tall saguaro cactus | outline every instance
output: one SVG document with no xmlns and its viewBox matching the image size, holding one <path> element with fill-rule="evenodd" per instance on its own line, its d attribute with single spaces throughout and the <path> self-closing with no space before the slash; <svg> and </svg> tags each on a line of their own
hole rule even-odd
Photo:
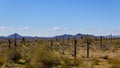
<svg viewBox="0 0 120 68">
<path fill-rule="evenodd" d="M 89 58 L 89 47 L 90 43 L 88 41 L 87 43 L 87 58 Z"/>
<path fill-rule="evenodd" d="M 25 37 L 24 38 L 23 36 L 22 41 L 25 46 Z"/>
<path fill-rule="evenodd" d="M 89 51 L 90 47 L 89 47 L 92 41 L 92 39 L 90 37 L 86 36 L 84 38 L 84 42 L 86 43 L 87 47 L 87 58 L 89 58 Z"/>
<path fill-rule="evenodd" d="M 8 44 L 9 50 L 11 48 L 10 44 L 11 42 L 10 38 L 9 40 L 8 38 Z"/>
<path fill-rule="evenodd" d="M 58 41 L 58 38 L 56 36 L 55 40 Z"/>
<path fill-rule="evenodd" d="M 65 45 L 64 47 L 65 43 L 65 39 L 63 38 L 61 38 L 61 42 L 62 52 L 63 56 L 65 54 L 64 49 L 65 51 Z"/>
<path fill-rule="evenodd" d="M 68 43 L 70 42 L 70 38 L 69 35 L 67 39 Z"/>
<path fill-rule="evenodd" d="M 62 45 L 66 44 L 65 43 L 65 41 L 63 37 L 62 39 Z"/>
<path fill-rule="evenodd" d="M 17 38 L 15 33 L 14 44 L 16 50 L 17 47 Z"/>
<path fill-rule="evenodd" d="M 113 37 L 111 33 L 110 35 L 111 43 L 112 44 Z"/>
<path fill-rule="evenodd" d="M 101 35 L 100 40 L 101 50 L 103 47 L 103 37 Z"/>
<path fill-rule="evenodd" d="M 53 39 L 51 37 L 50 42 L 50 47 L 52 50 L 53 44 Z"/>
<path fill-rule="evenodd" d="M 77 54 L 76 52 L 77 48 L 76 50 L 77 46 L 77 40 L 75 36 L 74 38 L 74 56 L 75 60 L 77 56 L 75 55 Z"/>
</svg>

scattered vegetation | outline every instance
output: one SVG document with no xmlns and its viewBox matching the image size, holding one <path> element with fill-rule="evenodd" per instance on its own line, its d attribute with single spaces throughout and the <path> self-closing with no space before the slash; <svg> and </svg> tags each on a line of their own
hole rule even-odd
<svg viewBox="0 0 120 68">
<path fill-rule="evenodd" d="M 36 68 L 40 68 L 40 67 L 45 68 L 52 68 L 54 66 L 60 65 L 61 61 L 60 55 L 59 52 L 57 52 L 53 50 L 50 50 L 52 49 L 47 46 L 40 46 L 36 51 L 30 63 L 30 64 Z M 38 67 L 36 67 L 36 66 L 37 66 Z"/>
<path fill-rule="evenodd" d="M 1 56 L 0 57 L 0 68 L 6 63 L 5 59 Z"/>
<path fill-rule="evenodd" d="M 10 50 L 8 55 L 8 59 L 14 62 L 15 63 L 17 63 L 22 57 L 21 53 L 19 51 L 15 50 Z"/>
<path fill-rule="evenodd" d="M 120 68 L 120 61 L 118 53 L 119 55 L 120 53 L 120 42 L 119 44 L 120 38 L 112 38 L 114 37 L 108 38 L 100 37 L 92 38 L 94 37 L 83 36 L 79 38 L 75 37 L 61 38 L 24 38 L 17 38 L 15 35 L 15 38 L 0 38 L 0 68 L 2 67 L 3 68 L 24 68 Z"/>
<path fill-rule="evenodd" d="M 108 61 L 111 65 L 112 63 L 112 67 L 110 68 L 120 68 L 120 55 L 119 55 L 117 56 L 116 56 L 112 58 L 111 57 Z"/>
</svg>

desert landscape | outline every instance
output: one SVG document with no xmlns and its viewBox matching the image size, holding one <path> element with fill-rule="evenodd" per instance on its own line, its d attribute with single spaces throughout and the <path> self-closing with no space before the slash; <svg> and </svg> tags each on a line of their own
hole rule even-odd
<svg viewBox="0 0 120 68">
<path fill-rule="evenodd" d="M 21 36 L 16 33 L 14 34 L 7 36 L 9 37 L 0 38 L 0 64 L 1 68 L 119 68 L 120 66 L 120 60 L 119 56 L 120 52 L 120 40 L 119 36 L 118 38 L 111 35 L 107 36 L 96 36 L 80 34 L 74 35 L 67 35 L 56 36 L 52 38 L 48 38 L 32 37 L 25 37 Z"/>
<path fill-rule="evenodd" d="M 120 68 L 120 0 L 0 0 L 0 68 Z"/>
</svg>

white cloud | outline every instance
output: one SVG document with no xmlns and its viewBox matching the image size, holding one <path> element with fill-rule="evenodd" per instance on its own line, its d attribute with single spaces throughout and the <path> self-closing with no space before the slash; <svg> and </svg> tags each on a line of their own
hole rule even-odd
<svg viewBox="0 0 120 68">
<path fill-rule="evenodd" d="M 16 29 L 14 27 L 10 26 L 9 29 Z"/>
<path fill-rule="evenodd" d="M 1 29 L 3 30 L 7 28 L 4 26 L 0 26 L 0 30 Z"/>
<path fill-rule="evenodd" d="M 18 29 L 23 30 L 29 30 L 31 28 L 29 27 L 21 27 Z"/>
<path fill-rule="evenodd" d="M 112 32 L 116 33 L 120 33 L 120 30 L 115 30 Z"/>
<path fill-rule="evenodd" d="M 0 26 L 0 30 L 5 30 L 16 29 L 14 27 L 10 26 Z"/>
<path fill-rule="evenodd" d="M 51 29 L 56 31 L 58 30 L 61 30 L 61 27 L 55 27 Z"/>
<path fill-rule="evenodd" d="M 0 30 L 29 30 L 31 28 L 29 27 L 18 27 L 6 26 L 0 26 Z"/>
</svg>

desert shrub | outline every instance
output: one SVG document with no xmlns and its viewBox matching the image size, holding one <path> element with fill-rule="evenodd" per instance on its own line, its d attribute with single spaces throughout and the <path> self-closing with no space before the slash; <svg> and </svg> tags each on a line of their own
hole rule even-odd
<svg viewBox="0 0 120 68">
<path fill-rule="evenodd" d="M 102 50 L 105 51 L 109 50 L 110 48 L 111 47 L 107 45 L 103 45 L 103 46 Z"/>
<path fill-rule="evenodd" d="M 22 57 L 21 53 L 17 50 L 11 50 L 8 54 L 8 59 L 14 62 L 15 63 L 17 63 Z"/>
<path fill-rule="evenodd" d="M 100 65 L 98 64 L 102 61 L 100 61 L 99 58 L 94 58 L 93 61 L 93 65 Z"/>
<path fill-rule="evenodd" d="M 60 54 L 58 52 L 51 50 L 51 48 L 49 46 L 45 45 L 40 47 L 36 50 L 36 51 L 34 55 L 34 56 L 31 61 L 31 65 L 35 66 L 33 67 L 36 68 L 41 68 L 39 67 L 44 68 L 50 68 L 54 66 L 55 65 L 59 65 L 61 61 Z"/>
<path fill-rule="evenodd" d="M 120 64 L 113 64 L 111 68 L 120 68 Z"/>
<path fill-rule="evenodd" d="M 112 66 L 111 68 L 120 68 L 120 60 L 119 56 L 115 56 L 115 57 L 109 59 L 108 62 L 113 65 Z"/>
<path fill-rule="evenodd" d="M 108 55 L 104 55 L 106 56 L 101 57 L 106 60 L 110 58 L 109 57 Z"/>
<path fill-rule="evenodd" d="M 27 62 L 25 61 L 27 60 L 21 59 L 17 62 L 20 64 L 25 64 Z"/>
<path fill-rule="evenodd" d="M 0 56 L 0 67 L 4 65 L 6 63 L 4 58 Z"/>
<path fill-rule="evenodd" d="M 24 68 L 34 68 L 30 63 L 26 63 L 28 64 L 25 64 Z"/>
<path fill-rule="evenodd" d="M 70 68 L 77 67 L 81 67 L 85 64 L 81 61 L 83 60 L 77 59 L 75 59 L 63 58 L 61 65 L 61 68 Z"/>
</svg>

